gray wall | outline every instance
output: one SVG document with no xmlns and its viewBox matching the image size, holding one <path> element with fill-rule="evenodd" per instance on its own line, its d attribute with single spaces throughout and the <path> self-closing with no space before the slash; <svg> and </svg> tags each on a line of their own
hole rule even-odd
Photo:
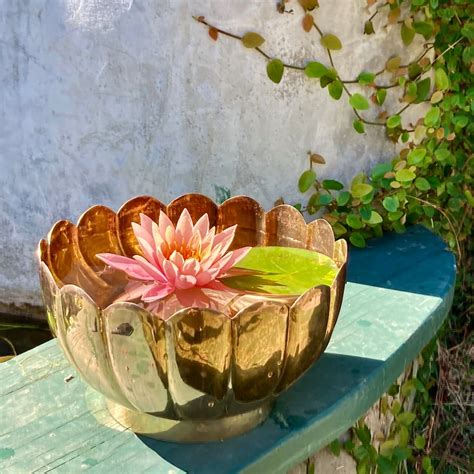
<svg viewBox="0 0 474 474">
<path fill-rule="evenodd" d="M 1 303 L 36 304 L 40 302 L 33 253 L 37 242 L 60 217 L 75 220 L 85 208 L 99 202 L 114 208 L 133 195 L 149 193 L 165 201 L 192 190 L 215 197 L 214 184 L 230 188 L 233 194 L 250 194 L 268 207 L 281 195 L 290 201 L 297 199 L 296 181 L 306 165 L 305 152 L 310 149 L 326 156 L 327 164 L 320 173 L 347 181 L 357 171 L 391 155 L 393 148 L 385 139 L 380 126 L 361 137 L 352 131 L 352 115 L 346 100 L 336 103 L 316 84 L 294 72 L 288 72 L 278 87 L 266 78 L 264 59 L 224 36 L 215 43 L 210 40 L 204 27 L 190 18 L 200 14 L 233 32 L 260 31 L 266 38 L 265 50 L 287 61 L 301 63 L 308 59 L 327 60 L 316 33 L 305 33 L 300 26 L 301 14 L 295 0 L 287 5 L 298 11 L 293 15 L 278 15 L 274 1 L 222 0 L 207 1 L 177 0 L 2 0 L 0 4 L 0 297 Z M 334 55 L 343 77 L 352 78 L 365 68 L 379 69 L 389 54 L 401 48 L 398 34 L 361 37 L 362 24 L 367 17 L 364 0 L 325 0 L 317 17 L 326 30 L 339 34 L 346 48 Z"/>
</svg>

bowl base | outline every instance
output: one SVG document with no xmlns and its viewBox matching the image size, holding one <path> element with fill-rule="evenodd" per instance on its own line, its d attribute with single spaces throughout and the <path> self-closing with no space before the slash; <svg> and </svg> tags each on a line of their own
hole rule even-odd
<svg viewBox="0 0 474 474">
<path fill-rule="evenodd" d="M 131 410 L 107 399 L 107 406 L 110 413 L 117 422 L 137 434 L 156 439 L 165 441 L 185 443 L 197 443 L 215 441 L 220 441 L 240 435 L 252 429 L 262 423 L 268 416 L 272 408 L 273 400 L 265 402 L 250 411 L 217 419 L 197 420 L 176 420 L 163 418 L 150 414 Z"/>
</svg>

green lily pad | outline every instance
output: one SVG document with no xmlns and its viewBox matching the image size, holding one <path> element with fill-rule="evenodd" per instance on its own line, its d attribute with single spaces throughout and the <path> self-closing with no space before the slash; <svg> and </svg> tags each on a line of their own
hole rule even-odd
<svg viewBox="0 0 474 474">
<path fill-rule="evenodd" d="M 331 285 L 338 271 L 336 263 L 326 255 L 304 249 L 281 247 L 255 247 L 232 269 L 239 270 L 245 270 L 250 271 L 243 275 L 221 278 L 222 283 L 234 289 L 257 293 L 264 293 L 276 295 L 300 295 L 312 287 L 320 285 Z"/>
</svg>

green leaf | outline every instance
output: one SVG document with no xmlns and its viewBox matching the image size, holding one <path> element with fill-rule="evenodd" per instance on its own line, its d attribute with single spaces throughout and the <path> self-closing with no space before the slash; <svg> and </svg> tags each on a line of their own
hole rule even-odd
<svg viewBox="0 0 474 474">
<path fill-rule="evenodd" d="M 376 97 L 377 103 L 382 106 L 386 98 L 387 92 L 387 90 L 385 89 L 378 89 L 376 93 Z"/>
<path fill-rule="evenodd" d="M 353 123 L 353 127 L 357 132 L 361 134 L 365 132 L 365 128 L 364 123 L 360 120 L 354 120 Z"/>
<path fill-rule="evenodd" d="M 440 116 L 440 109 L 437 107 L 431 107 L 431 108 L 427 113 L 424 118 L 424 124 L 428 127 L 435 127 L 438 123 Z"/>
<path fill-rule="evenodd" d="M 416 176 L 414 172 L 408 169 L 404 168 L 402 169 L 401 169 L 396 172 L 395 179 L 400 182 L 408 182 L 413 180 Z"/>
<path fill-rule="evenodd" d="M 342 84 L 339 80 L 336 79 L 328 85 L 328 89 L 330 96 L 336 100 L 337 100 L 341 97 L 343 89 Z"/>
<path fill-rule="evenodd" d="M 420 190 L 421 191 L 426 191 L 430 189 L 430 185 L 427 179 L 426 179 L 422 177 L 418 177 L 417 179 L 416 177 L 415 184 L 416 188 Z"/>
<path fill-rule="evenodd" d="M 393 451 L 398 444 L 398 441 L 395 439 L 388 439 L 380 445 L 380 454 L 382 455 L 390 458 L 392 455 Z"/>
<path fill-rule="evenodd" d="M 357 79 L 360 85 L 369 85 L 374 83 L 376 75 L 373 73 L 363 71 L 365 72 L 360 73 Z"/>
<path fill-rule="evenodd" d="M 373 168 L 371 172 L 371 176 L 373 180 L 378 180 L 383 178 L 386 173 L 392 171 L 392 167 L 393 168 L 391 163 L 382 163 L 377 165 Z"/>
<path fill-rule="evenodd" d="M 422 436 L 421 435 L 417 435 L 415 438 L 414 443 L 415 447 L 420 450 L 424 449 L 424 448 L 426 444 L 426 439 Z"/>
<path fill-rule="evenodd" d="M 326 255 L 304 249 L 285 247 L 253 247 L 250 251 L 234 268 L 253 271 L 253 273 L 220 279 L 224 284 L 234 289 L 278 295 L 299 295 L 311 288 L 322 284 L 331 285 L 338 271 L 336 263 Z"/>
<path fill-rule="evenodd" d="M 358 93 L 354 93 L 350 98 L 349 101 L 350 105 L 355 109 L 360 110 L 367 110 L 369 107 L 369 103 L 367 99 L 362 95 Z"/>
<path fill-rule="evenodd" d="M 401 116 L 397 114 L 389 117 L 386 122 L 386 126 L 389 128 L 395 128 L 401 125 Z"/>
<path fill-rule="evenodd" d="M 441 149 L 437 149 L 434 154 L 437 161 L 443 162 L 449 159 L 451 155 L 451 153 L 448 149 L 444 148 L 439 148 Z"/>
<path fill-rule="evenodd" d="M 328 73 L 328 68 L 321 63 L 316 61 L 312 61 L 314 62 L 309 62 L 305 67 L 304 71 L 306 76 L 310 78 L 319 78 L 323 76 Z"/>
<path fill-rule="evenodd" d="M 408 426 L 412 424 L 416 417 L 415 413 L 411 412 L 405 412 L 398 414 L 396 417 L 397 421 L 403 425 Z"/>
<path fill-rule="evenodd" d="M 435 83 L 438 90 L 445 90 L 449 88 L 450 84 L 449 79 L 446 73 L 443 68 L 437 68 L 435 74 Z"/>
<path fill-rule="evenodd" d="M 371 433 L 368 427 L 364 424 L 362 427 L 354 429 L 357 436 L 363 445 L 369 445 L 371 441 Z"/>
<path fill-rule="evenodd" d="M 388 196 L 382 201 L 383 206 L 386 210 L 390 212 L 394 212 L 398 209 L 399 205 L 399 202 L 397 197 Z"/>
<path fill-rule="evenodd" d="M 407 158 L 407 162 L 410 166 L 413 165 L 418 166 L 422 164 L 425 156 L 426 154 L 426 149 L 424 148 L 417 148 L 409 152 Z"/>
<path fill-rule="evenodd" d="M 431 82 L 430 78 L 426 78 L 416 82 L 417 87 L 416 100 L 417 103 L 424 101 L 427 97 L 430 91 L 431 87 Z"/>
<path fill-rule="evenodd" d="M 327 179 L 322 181 L 322 185 L 324 189 L 331 190 L 342 190 L 344 187 L 344 185 L 338 181 L 334 180 Z"/>
<path fill-rule="evenodd" d="M 422 21 L 417 21 L 413 22 L 413 29 L 414 29 L 416 33 L 420 34 L 427 40 L 430 38 L 433 33 L 433 25 L 430 23 Z"/>
<path fill-rule="evenodd" d="M 415 31 L 412 29 L 408 27 L 403 23 L 401 27 L 401 37 L 404 44 L 406 46 L 410 45 L 415 35 Z"/>
<path fill-rule="evenodd" d="M 383 456 L 379 456 L 377 459 L 378 473 L 381 474 L 394 474 L 397 472 L 396 467 L 391 460 Z"/>
<path fill-rule="evenodd" d="M 369 21 L 369 20 L 365 22 L 364 27 L 364 34 L 370 35 L 375 33 L 374 28 L 372 21 Z"/>
<path fill-rule="evenodd" d="M 356 183 L 352 185 L 351 189 L 352 195 L 356 198 L 360 198 L 368 194 L 373 190 L 373 186 L 369 184 L 363 183 Z"/>
<path fill-rule="evenodd" d="M 346 224 L 350 227 L 354 229 L 361 229 L 363 226 L 360 217 L 354 214 L 348 214 L 346 218 Z"/>
<path fill-rule="evenodd" d="M 347 191 L 343 191 L 339 193 L 336 199 L 338 206 L 342 207 L 346 205 L 349 202 L 350 198 L 350 193 Z"/>
<path fill-rule="evenodd" d="M 242 42 L 245 47 L 250 48 L 256 48 L 261 46 L 264 42 L 265 41 L 263 37 L 257 33 L 253 32 L 247 32 L 242 38 Z"/>
<path fill-rule="evenodd" d="M 281 81 L 284 71 L 284 66 L 282 61 L 278 59 L 274 59 L 267 63 L 267 67 L 266 68 L 268 77 L 275 83 L 277 84 Z"/>
<path fill-rule="evenodd" d="M 383 219 L 379 213 L 375 211 L 372 211 L 370 216 L 369 219 L 365 220 L 366 223 L 370 225 L 374 225 L 379 224 L 383 222 Z"/>
<path fill-rule="evenodd" d="M 339 38 L 336 36 L 332 34 L 326 34 L 320 40 L 322 45 L 326 48 L 330 50 L 338 50 L 342 49 L 342 44 Z"/>
<path fill-rule="evenodd" d="M 316 179 L 316 173 L 312 170 L 311 169 L 304 172 L 303 172 L 299 179 L 298 186 L 299 190 L 303 193 L 307 191 L 314 183 Z"/>
<path fill-rule="evenodd" d="M 340 439 L 336 439 L 332 441 L 329 446 L 331 451 L 335 456 L 339 456 L 341 449 L 341 444 L 339 440 Z"/>
<path fill-rule="evenodd" d="M 398 211 L 394 212 L 390 212 L 388 215 L 389 221 L 394 222 L 399 220 L 403 215 L 403 211 Z"/>
<path fill-rule="evenodd" d="M 349 239 L 352 244 L 356 247 L 363 248 L 366 246 L 365 238 L 363 236 L 360 232 L 353 232 L 350 237 Z"/>
<path fill-rule="evenodd" d="M 372 207 L 369 205 L 365 205 L 360 208 L 360 212 L 362 219 L 367 220 L 369 220 L 372 212 Z"/>
<path fill-rule="evenodd" d="M 422 461 L 422 468 L 423 468 L 425 472 L 429 473 L 433 472 L 433 468 L 431 462 L 431 458 L 427 456 L 425 456 Z"/>
</svg>

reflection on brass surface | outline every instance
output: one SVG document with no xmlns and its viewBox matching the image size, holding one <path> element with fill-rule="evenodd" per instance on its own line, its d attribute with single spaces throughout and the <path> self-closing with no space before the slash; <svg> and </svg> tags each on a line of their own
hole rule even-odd
<svg viewBox="0 0 474 474">
<path fill-rule="evenodd" d="M 107 283 L 97 276 L 93 270 L 86 262 L 78 246 L 78 235 L 76 226 L 68 221 L 63 220 L 56 223 L 51 230 L 48 239 L 50 268 L 56 278 L 64 284 L 68 284 L 75 285 L 81 288 L 100 306 L 104 306 L 112 300 L 113 289 Z"/>
<path fill-rule="evenodd" d="M 166 207 L 153 197 L 139 196 L 125 203 L 117 213 L 103 206 L 95 206 L 82 214 L 77 226 L 64 220 L 55 224 L 47 237 L 39 243 L 40 280 L 49 323 L 66 356 L 88 383 L 111 400 L 111 409 L 118 420 L 135 431 L 174 441 L 204 441 L 237 435 L 260 423 L 268 413 L 270 403 L 276 395 L 290 386 L 314 363 L 329 342 L 341 307 L 346 277 L 347 245 L 344 240 L 335 241 L 330 225 L 321 219 L 307 225 L 299 212 L 291 206 L 280 205 L 265 214 L 259 204 L 251 198 L 240 196 L 231 198 L 219 207 L 204 195 L 190 194 L 177 199 Z M 204 212 L 209 214 L 211 226 L 216 224 L 218 232 L 237 223 L 235 248 L 248 245 L 272 245 L 289 246 L 319 251 L 333 258 L 339 269 L 333 284 L 310 289 L 298 298 L 256 294 L 239 296 L 233 303 L 233 318 L 209 309 L 183 308 L 165 321 L 133 303 L 112 302 L 121 291 L 126 281 L 120 271 L 113 273 L 94 256 L 98 252 L 122 253 L 130 256 L 140 253 L 131 225 L 143 213 L 158 221 L 160 209 L 166 211 L 175 222 L 185 206 L 195 222 Z"/>
<path fill-rule="evenodd" d="M 216 418 L 224 413 L 226 405 L 223 399 L 227 392 L 230 375 L 230 364 L 232 352 L 231 331 L 231 323 L 230 319 L 213 310 L 188 308 L 176 313 L 169 323 L 170 332 L 169 343 L 169 366 L 170 372 L 169 387 L 178 413 L 184 418 L 193 418 L 197 419 Z"/>
<path fill-rule="evenodd" d="M 109 253 L 122 254 L 118 240 L 116 226 L 116 215 L 112 210 L 104 206 L 94 206 L 83 213 L 77 223 L 79 248 L 87 263 L 97 272 L 105 269 L 106 264 L 95 255 L 99 253 Z"/>
<path fill-rule="evenodd" d="M 143 255 L 133 231 L 131 224 L 133 222 L 140 223 L 140 213 L 145 214 L 153 220 L 158 222 L 160 210 L 165 210 L 166 208 L 161 202 L 150 196 L 139 196 L 129 200 L 121 207 L 117 213 L 117 229 L 119 241 L 124 255 L 131 257 L 134 255 Z"/>
<path fill-rule="evenodd" d="M 266 239 L 265 246 L 278 246 L 304 248 L 306 247 L 307 233 L 307 226 L 300 212 L 292 206 L 286 204 L 277 206 L 268 212 L 267 211 L 265 225 Z"/>
<path fill-rule="evenodd" d="M 216 441 L 220 441 L 240 435 L 254 428 L 263 422 L 268 417 L 272 405 L 272 401 L 265 401 L 245 412 L 216 419 L 202 420 L 174 420 L 155 416 L 145 413 L 133 411 L 107 400 L 107 405 L 112 417 L 127 429 L 145 436 L 167 441 L 186 443 L 198 443 Z"/>
<path fill-rule="evenodd" d="M 307 241 L 307 248 L 326 255 L 331 258 L 333 257 L 335 240 L 331 225 L 325 219 L 317 219 L 307 225 L 308 230 Z"/>
<path fill-rule="evenodd" d="M 346 279 L 346 270 L 347 266 L 345 263 L 340 269 L 330 289 L 331 296 L 330 297 L 330 306 L 328 323 L 325 337 L 324 346 L 324 350 L 328 344 L 337 321 L 337 320 L 342 303 L 343 295 Z"/>
<path fill-rule="evenodd" d="M 100 311 L 94 303 L 80 288 L 70 285 L 66 285 L 61 289 L 62 301 L 62 313 L 59 319 L 59 323 L 64 329 L 64 341 L 68 348 L 70 356 L 79 372 L 91 386 L 108 397 L 120 403 L 127 403 L 118 386 L 110 367 L 106 353 L 107 351 L 103 338 L 103 331 L 100 319 Z"/>
<path fill-rule="evenodd" d="M 247 246 L 253 246 L 264 245 L 265 233 L 264 235 L 265 215 L 264 211 L 257 201 L 251 198 L 244 196 L 237 196 L 227 200 L 219 207 L 217 223 L 217 232 L 222 232 L 223 230 L 236 224 L 238 225 L 230 250 Z"/>
<path fill-rule="evenodd" d="M 172 201 L 167 207 L 167 213 L 171 221 L 176 225 L 179 217 L 184 209 L 188 209 L 194 224 L 203 215 L 207 213 L 209 219 L 210 227 L 216 226 L 217 216 L 217 206 L 209 197 L 199 194 L 187 194 Z"/>
<path fill-rule="evenodd" d="M 252 401 L 262 399 L 271 394 L 278 383 L 282 369 L 285 349 L 288 318 L 288 310 L 287 306 L 274 302 L 260 302 L 252 305 L 238 313 L 232 321 L 233 325 L 234 347 L 234 364 L 232 372 L 232 386 L 236 399 L 240 401 Z"/>
<path fill-rule="evenodd" d="M 160 370 L 152 350 L 153 344 L 154 318 L 149 312 L 132 303 L 125 302 L 112 305 L 103 312 L 104 329 L 112 368 L 120 388 L 130 403 L 139 411 L 154 413 L 173 413 L 169 407 L 170 401 L 166 387 L 167 383 L 164 373 Z M 116 330 L 122 327 L 129 328 L 125 331 Z M 164 321 L 160 320 L 161 326 L 164 326 Z"/>
<path fill-rule="evenodd" d="M 289 318 L 288 339 L 286 349 L 286 361 L 283 374 L 278 388 L 278 392 L 282 391 L 299 378 L 319 357 L 323 350 L 324 336 L 325 338 L 329 312 L 329 288 L 323 285 L 314 288 L 301 295 L 290 309 Z"/>
<path fill-rule="evenodd" d="M 45 263 L 41 260 L 39 269 L 40 275 L 40 285 L 42 289 L 44 306 L 45 306 L 48 323 L 54 336 L 57 337 L 57 328 L 56 315 L 60 314 L 61 310 L 58 304 L 60 304 L 59 289 L 53 279 Z"/>
<path fill-rule="evenodd" d="M 221 400 L 227 392 L 231 354 L 231 323 L 229 319 L 214 311 L 201 309 L 186 309 L 179 313 L 173 318 L 172 325 L 177 366 L 183 382 L 196 389 Z"/>
</svg>

